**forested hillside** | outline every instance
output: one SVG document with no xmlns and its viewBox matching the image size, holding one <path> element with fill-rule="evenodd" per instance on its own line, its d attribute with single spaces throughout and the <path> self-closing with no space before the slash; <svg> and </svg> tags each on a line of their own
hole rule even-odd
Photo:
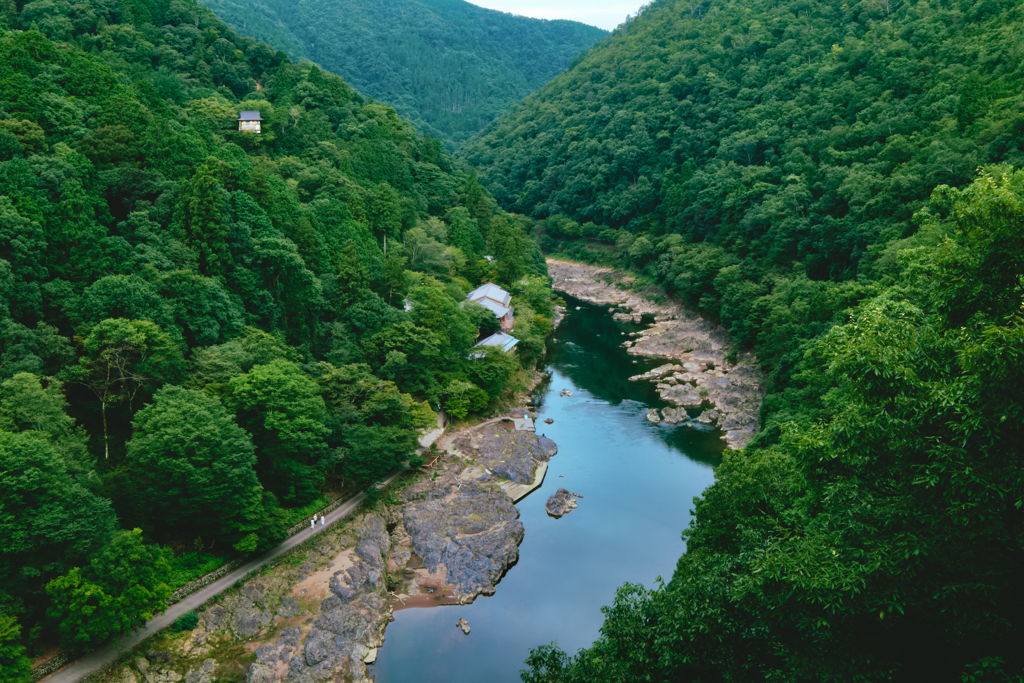
<svg viewBox="0 0 1024 683">
<path fill-rule="evenodd" d="M 964 186 L 985 163 L 1024 164 L 1024 78 L 1019 57 L 1024 11 L 1014 3 L 989 1 L 968 6 L 920 3 L 895 10 L 882 3 L 862 3 L 853 8 L 811 3 L 656 3 L 595 48 L 580 63 L 500 119 L 463 151 L 502 206 L 544 220 L 538 235 L 547 249 L 560 249 L 580 259 L 611 258 L 643 272 L 726 325 L 736 343 L 753 347 L 769 369 L 779 368 L 775 389 L 784 389 L 795 358 L 793 339 L 817 336 L 899 271 L 895 254 L 906 247 L 936 243 L 942 237 L 928 199 L 937 185 Z"/>
<path fill-rule="evenodd" d="M 1012 2 L 826 3 L 812 1 L 662 2 L 650 5 L 578 63 L 500 119 L 462 150 L 502 206 L 537 218 L 536 235 L 548 251 L 630 267 L 727 326 L 738 349 L 753 349 L 771 376 L 758 439 L 743 453 L 727 455 L 685 535 L 689 547 L 670 583 L 656 592 L 628 586 L 609 610 L 601 641 L 572 659 L 548 647 L 535 651 L 523 680 L 1019 680 L 1024 629 L 1024 595 L 1015 576 L 1024 544 L 1021 372 L 1024 247 L 1020 165 L 1024 164 L 1024 73 L 1020 71 L 1024 9 Z"/>
<path fill-rule="evenodd" d="M 499 115 L 568 67 L 571 61 L 608 32 L 577 22 L 540 20 L 482 8 L 460 0 L 403 0 L 366 2 L 358 0 L 325 0 L 297 3 L 286 0 L 260 0 L 251 3 L 234 0 L 204 0 L 204 4 L 242 35 L 256 37 L 286 50 L 290 55 L 312 60 L 331 72 L 339 74 L 360 93 L 391 105 L 422 133 L 436 137 L 450 150 L 479 132 Z"/>
<path fill-rule="evenodd" d="M 287 527 L 325 504 L 326 491 L 368 486 L 404 461 L 414 461 L 418 428 L 434 428 L 438 405 L 457 417 L 484 410 L 518 382 L 542 351 L 552 312 L 545 266 L 522 218 L 499 212 L 475 179 L 457 171 L 437 140 L 421 138 L 389 108 L 367 102 L 341 79 L 236 33 L 191 0 L 36 2 L 5 6 L 0 25 L 0 442 L 0 681 L 21 681 L 27 663 L 25 647 L 59 638 L 65 644 L 95 644 L 158 611 L 171 590 L 231 556 L 275 545 Z M 470 288 L 489 279 L 511 288 L 516 311 L 517 356 L 494 351 L 469 361 L 468 348 L 498 325 L 493 313 L 463 301 Z M 263 134 L 236 130 L 242 109 L 262 112 Z"/>
</svg>

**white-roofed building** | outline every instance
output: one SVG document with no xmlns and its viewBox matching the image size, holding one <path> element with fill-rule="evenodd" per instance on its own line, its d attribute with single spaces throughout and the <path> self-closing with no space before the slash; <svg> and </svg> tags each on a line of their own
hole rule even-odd
<svg viewBox="0 0 1024 683">
<path fill-rule="evenodd" d="M 493 312 L 498 319 L 502 330 L 507 331 L 511 330 L 514 325 L 513 308 L 510 304 L 511 295 L 500 287 L 492 283 L 487 283 L 475 289 L 467 295 L 467 300 L 481 304 Z"/>
<path fill-rule="evenodd" d="M 507 353 L 514 349 L 519 340 L 509 335 L 502 332 L 497 332 L 478 342 L 474 347 L 487 346 L 492 346 L 500 348 Z M 472 358 L 475 356 L 469 356 Z"/>
</svg>

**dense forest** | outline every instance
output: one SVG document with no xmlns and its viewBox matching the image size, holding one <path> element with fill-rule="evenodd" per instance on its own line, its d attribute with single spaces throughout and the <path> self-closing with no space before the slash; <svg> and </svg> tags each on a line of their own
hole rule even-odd
<svg viewBox="0 0 1024 683">
<path fill-rule="evenodd" d="M 539 248 L 528 236 L 529 220 L 501 212 L 474 177 L 457 169 L 436 139 L 419 137 L 392 109 L 367 101 L 340 78 L 235 32 L 192 0 L 36 1 L 0 5 L 0 405 L 0 682 L 22 681 L 34 647 L 58 639 L 66 646 L 94 644 L 137 625 L 162 607 L 171 590 L 231 557 L 276 545 L 290 525 L 325 505 L 325 493 L 368 486 L 414 456 L 420 428 L 434 428 L 439 406 L 457 418 L 485 410 L 522 384 L 550 332 L 551 297 Z M 509 287 L 516 310 L 517 354 L 467 352 L 477 339 L 499 327 L 491 311 L 465 301 L 466 292 L 484 280 Z M 238 131 L 239 110 L 259 110 L 263 133 Z"/>
<path fill-rule="evenodd" d="M 420 132 L 439 139 L 450 151 L 477 133 L 507 109 L 567 68 L 573 60 L 608 32 L 574 21 L 533 19 L 482 8 L 460 0 L 402 0 L 369 3 L 356 0 L 325 0 L 298 3 L 287 0 L 260 0 L 252 3 L 233 0 L 206 0 L 202 3 L 242 35 L 266 41 L 296 57 L 307 59 L 346 79 L 358 92 L 391 105 Z"/>
<path fill-rule="evenodd" d="M 1019 389 L 1024 348 L 1024 173 L 1024 105 L 1020 54 L 1024 17 L 1017 2 L 830 3 L 810 1 L 688 2 L 665 0 L 654 3 L 462 149 L 501 205 L 538 219 L 535 235 L 547 251 L 628 267 L 727 326 L 738 351 L 751 348 L 770 375 L 759 437 L 744 452 L 727 454 L 684 536 L 688 547 L 669 583 L 655 590 L 626 585 L 607 612 L 601 640 L 572 657 L 549 645 L 531 653 L 525 681 L 940 680 L 1019 680 L 1024 670 L 1024 592 L 1017 577 L 1024 547 L 1024 403 Z"/>
</svg>

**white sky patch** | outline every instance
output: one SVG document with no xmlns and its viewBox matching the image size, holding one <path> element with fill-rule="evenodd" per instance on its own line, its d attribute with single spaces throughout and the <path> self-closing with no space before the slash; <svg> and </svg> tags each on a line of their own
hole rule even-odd
<svg viewBox="0 0 1024 683">
<path fill-rule="evenodd" d="M 473 0 L 472 4 L 487 8 L 529 17 L 545 19 L 568 19 L 599 27 L 611 31 L 623 22 L 628 14 L 634 14 L 644 2 L 610 2 L 606 0 L 551 0 L 543 4 L 535 0 Z"/>
</svg>

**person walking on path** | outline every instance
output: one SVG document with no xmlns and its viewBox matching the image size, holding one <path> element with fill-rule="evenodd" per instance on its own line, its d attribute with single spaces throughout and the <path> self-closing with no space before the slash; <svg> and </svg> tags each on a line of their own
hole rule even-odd
<svg viewBox="0 0 1024 683">
<path fill-rule="evenodd" d="M 324 516 L 321 516 L 320 518 L 320 522 L 321 526 L 324 526 Z"/>
<path fill-rule="evenodd" d="M 315 525 L 316 518 L 315 515 L 314 516 L 311 520 L 311 531 L 314 529 Z"/>
</svg>

